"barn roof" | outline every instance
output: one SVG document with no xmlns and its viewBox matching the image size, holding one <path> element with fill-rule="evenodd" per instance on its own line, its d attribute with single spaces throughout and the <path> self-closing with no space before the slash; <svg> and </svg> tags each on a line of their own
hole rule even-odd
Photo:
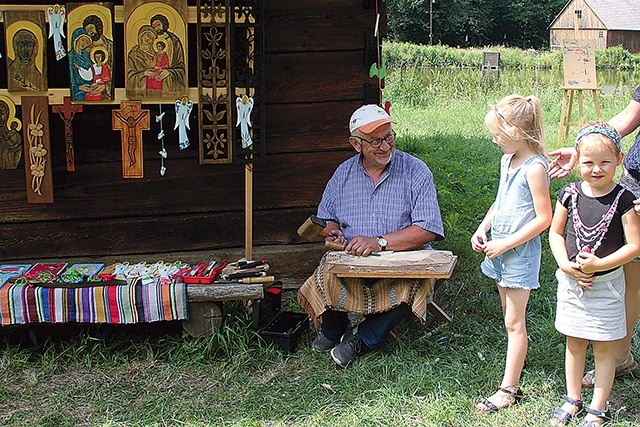
<svg viewBox="0 0 640 427">
<path fill-rule="evenodd" d="M 636 0 L 583 0 L 592 10 L 608 30 L 640 30 L 640 1 Z"/>
</svg>

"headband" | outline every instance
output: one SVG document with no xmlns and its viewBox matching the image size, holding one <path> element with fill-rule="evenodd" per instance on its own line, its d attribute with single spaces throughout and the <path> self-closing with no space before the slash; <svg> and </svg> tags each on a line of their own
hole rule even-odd
<svg viewBox="0 0 640 427">
<path fill-rule="evenodd" d="M 616 130 L 608 127 L 594 125 L 596 126 L 590 126 L 583 129 L 579 132 L 576 138 L 575 149 L 581 140 L 581 139 L 588 135 L 596 133 L 603 135 L 610 139 L 615 145 L 619 152 L 621 149 L 621 143 L 619 134 Z"/>
</svg>

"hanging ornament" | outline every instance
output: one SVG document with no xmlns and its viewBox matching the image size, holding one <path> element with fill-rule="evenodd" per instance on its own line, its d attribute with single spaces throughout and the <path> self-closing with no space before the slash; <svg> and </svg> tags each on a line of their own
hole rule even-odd
<svg viewBox="0 0 640 427">
<path fill-rule="evenodd" d="M 193 106 L 193 102 L 191 101 L 185 96 L 180 100 L 176 100 L 175 104 L 176 118 L 174 129 L 178 129 L 179 137 L 179 146 L 180 150 L 186 149 L 190 145 L 188 136 L 187 129 L 190 129 L 189 122 L 189 115 L 192 110 Z"/>
<path fill-rule="evenodd" d="M 49 24 L 49 38 L 53 38 L 54 47 L 56 58 L 58 61 L 66 56 L 66 51 L 62 39 L 64 37 L 64 26 L 66 15 L 66 8 L 57 4 L 52 7 L 48 7 L 47 11 Z"/>
<path fill-rule="evenodd" d="M 240 126 L 242 142 L 242 148 L 245 149 L 253 144 L 249 129 L 252 125 L 250 119 L 251 112 L 253 108 L 254 104 L 253 98 L 249 97 L 246 94 L 241 97 L 237 97 L 236 102 L 237 113 L 238 117 L 236 126 Z"/>
<path fill-rule="evenodd" d="M 161 158 L 161 162 L 160 175 L 164 176 L 166 172 L 166 168 L 164 164 L 164 161 L 168 156 L 165 148 L 164 139 L 165 134 L 164 133 L 162 120 L 165 114 L 162 110 L 162 104 L 159 104 L 159 113 L 156 117 L 156 121 L 160 126 L 160 130 L 157 137 L 161 142 L 161 150 L 158 152 Z"/>
</svg>

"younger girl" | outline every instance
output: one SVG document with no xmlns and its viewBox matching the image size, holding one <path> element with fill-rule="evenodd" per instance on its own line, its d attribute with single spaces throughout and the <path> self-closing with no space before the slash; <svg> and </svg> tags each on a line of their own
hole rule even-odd
<svg viewBox="0 0 640 427">
<path fill-rule="evenodd" d="M 613 128 L 602 122 L 589 122 L 578 133 L 575 147 L 582 179 L 581 183 L 570 183 L 561 189 L 549 234 L 550 246 L 559 267 L 556 276 L 558 280 L 556 329 L 566 336 L 565 369 L 567 392 L 563 406 L 552 411 L 551 425 L 565 425 L 584 407 L 581 398 L 582 376 L 588 342 L 592 340 L 596 367 L 595 386 L 590 406 L 584 408 L 587 414 L 580 426 L 593 427 L 601 425 L 611 417 L 607 402 L 615 375 L 614 341 L 626 337 L 624 298 L 625 289 L 623 265 L 632 260 L 640 253 L 640 220 L 633 210 L 635 196 L 613 181 L 617 166 L 621 164 L 620 137 Z"/>
<path fill-rule="evenodd" d="M 519 383 L 528 345 L 525 315 L 530 291 L 539 287 L 538 281 L 541 253 L 540 233 L 549 227 L 552 217 L 552 211 L 549 190 L 548 166 L 545 157 L 543 123 L 539 99 L 533 95 L 526 97 L 512 95 L 503 99 L 485 115 L 485 122 L 493 137 L 493 141 L 506 153 L 502 156 L 499 187 L 496 199 L 471 239 L 472 249 L 486 255 L 481 267 L 484 274 L 497 281 L 508 338 L 508 344 L 504 375 L 498 391 L 490 397 L 479 401 L 476 407 L 479 411 L 493 412 L 516 403 L 522 395 Z M 490 229 L 491 239 L 486 236 Z"/>
</svg>

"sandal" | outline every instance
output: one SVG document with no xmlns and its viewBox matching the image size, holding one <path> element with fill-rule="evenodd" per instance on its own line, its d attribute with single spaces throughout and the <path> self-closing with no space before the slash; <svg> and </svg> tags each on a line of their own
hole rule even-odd
<svg viewBox="0 0 640 427">
<path fill-rule="evenodd" d="M 638 365 L 630 353 L 625 360 L 620 364 L 616 367 L 615 374 L 615 378 L 619 378 L 628 375 L 637 369 Z M 585 373 L 582 379 L 582 385 L 585 387 L 593 387 L 595 384 L 595 368 Z"/>
<path fill-rule="evenodd" d="M 579 426 L 580 427 L 599 427 L 604 425 L 613 419 L 608 404 L 604 411 L 600 411 L 586 406 L 584 406 L 584 410 L 588 413 L 596 416 L 601 419 L 597 421 L 591 420 L 583 419 Z"/>
<path fill-rule="evenodd" d="M 482 412 L 487 412 L 487 413 L 499 411 L 499 410 L 510 406 L 518 403 L 523 395 L 521 390 L 516 386 L 510 386 L 508 387 L 500 387 L 496 393 L 496 394 L 500 393 L 507 396 L 508 403 L 500 407 L 496 405 L 487 398 L 483 398 L 478 400 L 478 404 L 476 405 L 476 409 Z"/>
<path fill-rule="evenodd" d="M 574 406 L 577 409 L 572 413 L 566 411 L 560 407 L 555 408 L 552 413 L 552 416 L 550 420 L 551 425 L 556 426 L 565 426 L 570 423 L 573 417 L 580 413 L 583 408 L 583 404 L 582 400 L 577 400 L 573 399 L 566 395 L 564 395 L 563 398 L 566 402 Z"/>
</svg>

